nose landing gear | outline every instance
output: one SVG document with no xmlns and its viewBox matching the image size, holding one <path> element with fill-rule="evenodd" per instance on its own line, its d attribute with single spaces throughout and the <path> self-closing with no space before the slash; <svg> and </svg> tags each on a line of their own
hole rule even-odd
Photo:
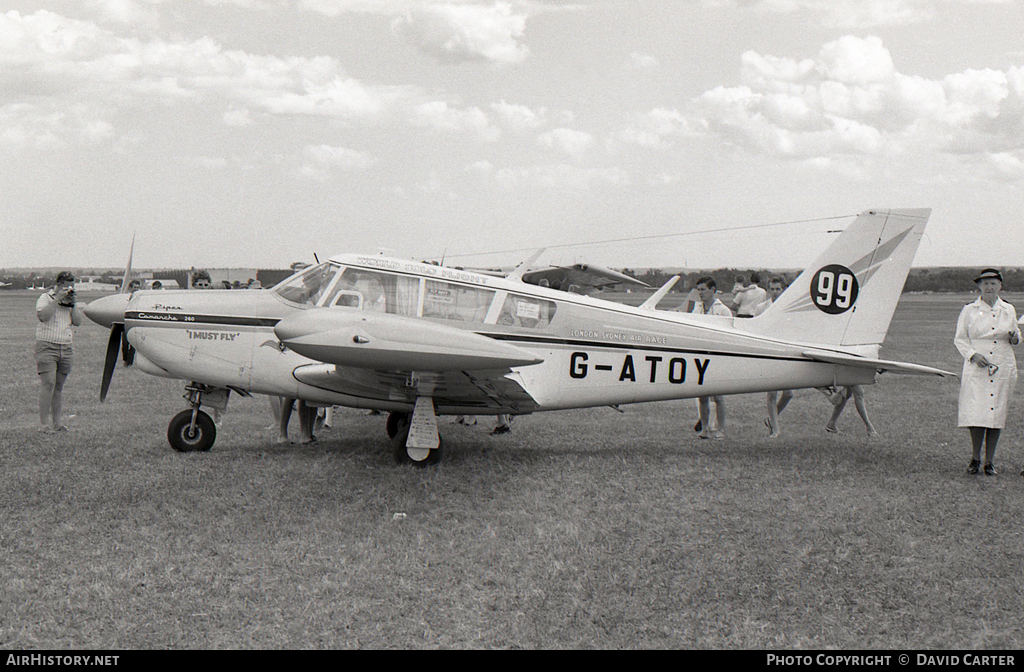
<svg viewBox="0 0 1024 672">
<path fill-rule="evenodd" d="M 167 434 L 168 440 L 172 448 L 179 452 L 205 452 L 211 450 L 216 438 L 216 426 L 212 418 L 197 407 L 190 409 L 186 409 L 175 415 L 169 423 Z"/>
<path fill-rule="evenodd" d="M 178 452 L 206 452 L 211 449 L 216 439 L 217 430 L 214 420 L 200 408 L 204 405 L 214 409 L 214 413 L 226 409 L 228 397 L 230 393 L 229 389 L 211 387 L 194 382 L 186 386 L 185 398 L 191 407 L 175 415 L 169 423 L 167 435 L 171 447 Z"/>
</svg>

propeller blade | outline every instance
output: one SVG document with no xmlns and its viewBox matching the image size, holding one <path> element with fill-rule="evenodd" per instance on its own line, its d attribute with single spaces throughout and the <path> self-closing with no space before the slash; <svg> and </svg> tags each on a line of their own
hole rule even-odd
<svg viewBox="0 0 1024 672">
<path fill-rule="evenodd" d="M 122 360 L 127 368 L 133 365 L 135 354 L 135 348 L 128 342 L 126 330 L 122 330 L 121 337 L 121 350 Z"/>
<path fill-rule="evenodd" d="M 125 293 L 128 289 L 130 282 L 132 273 L 131 271 L 134 246 L 135 234 L 133 234 L 129 256 L 120 288 L 118 293 Z"/>
<path fill-rule="evenodd" d="M 121 340 L 124 329 L 124 325 L 120 323 L 116 323 L 112 326 L 111 330 L 106 353 L 101 384 L 100 397 L 101 402 L 104 401 L 108 391 L 116 363 Z"/>
</svg>

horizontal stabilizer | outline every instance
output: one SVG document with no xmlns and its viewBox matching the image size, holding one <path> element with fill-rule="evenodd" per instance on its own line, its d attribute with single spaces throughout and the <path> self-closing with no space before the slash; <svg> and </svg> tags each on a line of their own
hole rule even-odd
<svg viewBox="0 0 1024 672">
<path fill-rule="evenodd" d="M 909 363 L 867 358 L 826 351 L 814 350 L 808 350 L 801 353 L 805 356 L 817 361 L 839 365 L 874 369 L 880 373 L 887 372 L 915 375 L 934 375 L 942 377 L 959 377 L 954 373 L 935 368 Z"/>
<path fill-rule="evenodd" d="M 462 370 L 503 369 L 540 363 L 543 359 L 524 349 L 472 332 L 418 319 L 383 313 L 333 307 L 304 310 L 280 320 L 275 327 L 275 334 L 285 346 L 303 356 L 333 365 L 380 370 L 445 371 Z"/>
</svg>

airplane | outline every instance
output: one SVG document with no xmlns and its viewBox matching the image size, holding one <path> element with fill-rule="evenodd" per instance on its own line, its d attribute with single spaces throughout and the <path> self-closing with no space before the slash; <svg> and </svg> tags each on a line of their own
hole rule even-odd
<svg viewBox="0 0 1024 672">
<path fill-rule="evenodd" d="M 880 372 L 955 377 L 955 373 L 920 365 L 877 358 L 931 209 L 865 210 L 759 317 L 741 319 L 656 309 L 668 285 L 639 308 L 527 282 L 522 267 L 505 277 L 384 256 L 343 254 L 302 270 L 269 289 L 148 291 L 117 294 L 95 300 L 84 309 L 91 320 L 112 330 L 100 397 L 107 392 L 120 346 L 130 343 L 136 367 L 149 374 L 186 381 L 188 406 L 168 424 L 168 442 L 177 451 L 207 451 L 215 441 L 217 428 L 203 408 L 225 409 L 231 393 L 276 395 L 301 399 L 312 405 L 336 405 L 388 412 L 386 428 L 396 463 L 433 464 L 441 459 L 445 445 L 437 430 L 437 415 L 527 414 L 536 412 L 789 389 L 872 384 Z"/>
</svg>

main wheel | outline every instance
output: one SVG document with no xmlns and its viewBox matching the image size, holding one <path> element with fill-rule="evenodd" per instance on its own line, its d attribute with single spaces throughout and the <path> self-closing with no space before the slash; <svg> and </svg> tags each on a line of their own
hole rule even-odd
<svg viewBox="0 0 1024 672">
<path fill-rule="evenodd" d="M 437 448 L 431 449 L 409 448 L 406 444 L 408 436 L 410 423 L 408 416 L 399 420 L 396 424 L 396 432 L 392 439 L 392 450 L 394 459 L 397 464 L 411 464 L 422 467 L 429 465 L 436 464 L 440 461 L 443 454 L 444 443 L 443 438 L 439 437 L 439 444 Z"/>
<path fill-rule="evenodd" d="M 389 412 L 386 422 L 386 431 L 389 439 L 394 439 L 399 430 L 400 423 L 404 421 L 407 426 L 410 420 L 410 416 L 408 413 L 396 412 Z"/>
<path fill-rule="evenodd" d="M 205 452 L 211 450 L 216 438 L 216 425 L 209 415 L 200 410 L 196 412 L 196 420 L 194 430 L 191 426 L 192 422 L 192 409 L 186 409 L 173 417 L 169 424 L 167 434 L 169 443 L 173 449 L 179 452 Z"/>
</svg>

